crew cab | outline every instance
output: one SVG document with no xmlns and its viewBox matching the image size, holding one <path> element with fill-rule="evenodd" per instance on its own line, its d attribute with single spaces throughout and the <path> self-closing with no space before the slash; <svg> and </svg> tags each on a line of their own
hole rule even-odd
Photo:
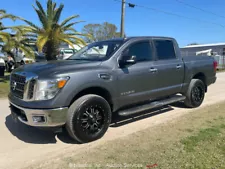
<svg viewBox="0 0 225 169">
<path fill-rule="evenodd" d="M 112 116 L 117 113 L 121 116 L 127 116 L 147 110 L 176 102 L 182 102 L 187 106 L 192 108 L 199 107 L 203 101 L 209 85 L 216 83 L 216 69 L 217 63 L 212 57 L 206 56 L 197 56 L 181 57 L 180 50 L 175 39 L 167 37 L 130 37 L 96 42 L 88 45 L 77 52 L 66 60 L 61 60 L 36 63 L 22 66 L 13 71 L 10 78 L 10 92 L 8 96 L 13 117 L 28 125 L 38 127 L 65 127 L 71 137 L 81 143 L 85 143 L 99 139 L 104 135 L 110 125 Z"/>
</svg>

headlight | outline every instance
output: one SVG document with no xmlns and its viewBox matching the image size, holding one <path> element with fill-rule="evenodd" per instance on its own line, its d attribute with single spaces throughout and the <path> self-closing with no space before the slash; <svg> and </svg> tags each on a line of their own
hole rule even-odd
<svg viewBox="0 0 225 169">
<path fill-rule="evenodd" d="M 48 100 L 53 98 L 58 92 L 58 91 L 64 87 L 69 79 L 69 77 L 63 77 L 65 78 L 60 78 L 52 80 L 40 80 L 37 82 L 37 86 L 35 96 L 35 100 Z"/>
</svg>

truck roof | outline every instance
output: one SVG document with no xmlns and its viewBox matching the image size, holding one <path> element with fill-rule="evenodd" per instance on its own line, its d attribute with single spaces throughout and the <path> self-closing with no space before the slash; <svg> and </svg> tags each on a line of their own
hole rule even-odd
<svg viewBox="0 0 225 169">
<path fill-rule="evenodd" d="M 169 40 L 167 39 L 173 40 L 175 39 L 171 37 L 157 36 L 130 36 L 132 37 L 120 38 L 116 38 L 105 40 L 103 41 L 125 41 L 133 39 L 140 39 L 153 38 L 161 39 L 165 39 Z"/>
</svg>

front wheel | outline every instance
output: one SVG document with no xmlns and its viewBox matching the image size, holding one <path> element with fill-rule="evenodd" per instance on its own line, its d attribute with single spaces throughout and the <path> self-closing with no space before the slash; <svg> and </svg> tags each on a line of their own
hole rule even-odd
<svg viewBox="0 0 225 169">
<path fill-rule="evenodd" d="M 194 108 L 199 107 L 202 103 L 204 99 L 205 95 L 205 85 L 201 80 L 197 79 L 192 79 L 190 83 L 189 87 L 186 94 L 186 98 L 184 102 L 184 103 L 187 107 Z"/>
<path fill-rule="evenodd" d="M 25 63 L 26 62 L 22 61 L 21 60 L 20 65 L 24 65 Z"/>
<path fill-rule="evenodd" d="M 94 95 L 90 94 L 81 97 L 74 102 L 70 107 L 68 113 L 66 125 L 66 128 L 70 136 L 75 140 L 81 143 L 85 143 L 90 142 L 96 140 L 100 138 L 104 135 L 108 128 L 110 124 L 111 120 L 111 109 L 107 101 L 103 98 L 97 95 Z"/>
<path fill-rule="evenodd" d="M 12 71 L 12 67 L 11 64 L 7 63 L 5 65 L 6 72 L 10 72 L 9 73 Z"/>
</svg>

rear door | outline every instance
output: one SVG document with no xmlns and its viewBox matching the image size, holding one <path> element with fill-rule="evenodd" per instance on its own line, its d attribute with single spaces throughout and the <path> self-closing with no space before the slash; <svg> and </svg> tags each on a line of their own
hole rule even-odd
<svg viewBox="0 0 225 169">
<path fill-rule="evenodd" d="M 157 71 L 157 76 L 156 80 L 157 84 L 157 89 L 154 93 L 155 97 L 160 97 L 175 94 L 180 92 L 182 87 L 184 76 L 184 65 L 182 60 L 179 56 L 178 58 L 177 55 L 175 47 L 174 48 L 175 44 L 172 39 L 153 39 L 153 43 L 156 59 L 154 63 L 154 67 Z"/>
</svg>

